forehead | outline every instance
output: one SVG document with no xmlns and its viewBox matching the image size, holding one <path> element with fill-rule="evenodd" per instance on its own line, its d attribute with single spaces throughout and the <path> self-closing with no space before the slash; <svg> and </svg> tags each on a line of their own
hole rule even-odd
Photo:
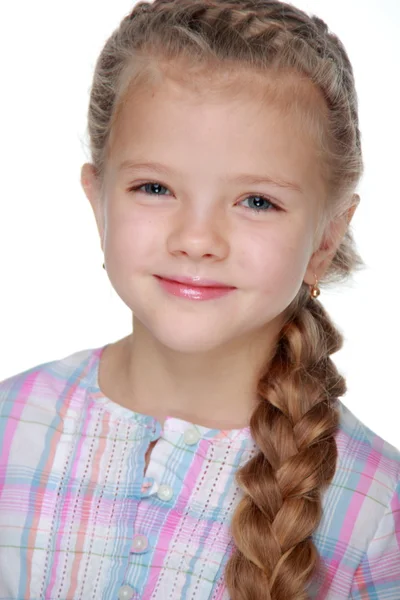
<svg viewBox="0 0 400 600">
<path fill-rule="evenodd" d="M 221 102 L 223 100 L 231 102 L 250 98 L 261 104 L 265 102 L 278 108 L 282 114 L 289 114 L 299 113 L 307 131 L 315 130 L 318 134 L 323 127 L 328 114 L 327 106 L 321 90 L 313 84 L 309 77 L 292 68 L 272 67 L 262 70 L 248 65 L 226 60 L 222 63 L 208 59 L 193 59 L 183 56 L 168 60 L 159 55 L 138 55 L 127 63 L 121 74 L 115 101 L 116 108 L 112 120 L 113 126 L 118 120 L 127 98 L 136 97 L 138 101 L 151 90 L 156 90 L 167 86 L 176 93 L 184 92 L 187 101 L 203 103 Z"/>
<path fill-rule="evenodd" d="M 246 110 L 252 104 L 253 110 L 266 108 L 278 110 L 281 118 L 289 118 L 306 137 L 313 139 L 316 147 L 321 145 L 321 138 L 327 117 L 327 107 L 321 91 L 307 77 L 292 70 L 279 68 L 261 72 L 255 68 L 226 64 L 219 65 L 195 63 L 183 58 L 173 61 L 152 61 L 140 62 L 133 68 L 127 67 L 122 75 L 119 92 L 115 100 L 116 108 L 112 121 L 110 140 L 116 135 L 119 124 L 130 119 L 139 106 L 147 103 L 161 93 L 165 99 L 165 108 L 168 108 L 167 96 L 177 102 L 183 102 L 194 107 L 226 104 L 232 106 L 246 104 Z"/>
<path fill-rule="evenodd" d="M 146 160 L 163 160 L 172 156 L 181 164 L 183 172 L 186 163 L 197 158 L 199 172 L 203 161 L 205 171 L 217 167 L 221 170 L 226 168 L 239 169 L 245 161 L 247 167 L 263 168 L 263 157 L 282 171 L 298 171 L 301 176 L 310 174 L 319 158 L 319 137 L 326 114 L 326 107 L 321 92 L 305 77 L 293 72 L 272 70 L 267 74 L 253 70 L 227 67 L 191 68 L 184 64 L 167 64 L 153 66 L 128 79 L 124 94 L 120 97 L 117 115 L 112 132 L 112 140 L 109 158 L 130 159 L 132 153 L 148 153 Z M 151 156 L 155 150 L 158 156 Z M 227 154 L 224 162 L 222 154 Z"/>
<path fill-rule="evenodd" d="M 118 96 L 116 100 L 117 109 L 115 117 L 119 114 L 126 98 L 135 95 L 138 99 L 142 93 L 146 94 L 151 89 L 158 89 L 164 84 L 177 93 L 181 91 L 194 102 L 219 102 L 224 99 L 231 102 L 235 99 L 239 101 L 250 97 L 256 102 L 266 102 L 279 108 L 282 113 L 288 112 L 301 111 L 304 117 L 306 113 L 321 125 L 328 115 L 327 106 L 321 91 L 307 76 L 292 68 L 274 67 L 262 70 L 235 62 L 214 63 L 209 60 L 197 61 L 182 57 L 172 60 L 136 57 L 134 63 L 128 64 L 121 76 Z"/>
</svg>

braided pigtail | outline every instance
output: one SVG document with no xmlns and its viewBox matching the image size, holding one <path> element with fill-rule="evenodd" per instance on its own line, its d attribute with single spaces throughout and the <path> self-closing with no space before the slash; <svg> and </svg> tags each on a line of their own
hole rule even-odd
<svg viewBox="0 0 400 600">
<path fill-rule="evenodd" d="M 259 381 L 258 392 L 261 399 L 250 420 L 251 432 L 260 452 L 241 468 L 236 475 L 238 483 L 245 493 L 233 516 L 232 531 L 237 550 L 228 561 L 225 576 L 232 600 L 271 599 L 306 599 L 304 588 L 318 566 L 318 556 L 311 536 L 321 519 L 321 493 L 334 477 L 337 454 L 335 435 L 338 423 L 338 415 L 335 401 L 346 392 L 345 380 L 338 372 L 330 356 L 342 347 L 342 339 L 320 302 L 311 299 L 306 290 L 297 299 L 295 312 L 282 330 L 275 354 L 266 372 Z"/>
<path fill-rule="evenodd" d="M 308 133 L 312 130 L 318 151 L 318 165 L 327 188 L 327 200 L 321 203 L 320 230 L 316 238 L 325 244 L 329 239 L 329 223 L 353 207 L 356 187 L 363 172 L 356 92 L 351 64 L 339 39 L 330 32 L 323 21 L 283 2 L 268 0 L 156 0 L 152 2 L 139 2 L 107 41 L 96 64 L 89 106 L 88 125 L 92 161 L 99 178 L 103 180 L 112 137 L 125 94 L 139 92 L 142 83 L 164 75 L 171 64 L 173 75 L 189 85 L 199 83 L 196 91 L 209 93 L 235 81 L 239 68 L 265 75 L 266 90 L 282 110 L 299 110 Z M 259 402 L 250 420 L 251 434 L 260 452 L 237 472 L 237 481 L 244 494 L 233 516 L 231 532 L 236 546 L 226 565 L 225 580 L 232 600 L 305 600 L 308 584 L 318 568 L 318 555 L 311 537 L 321 520 L 322 508 L 321 495 L 335 473 L 337 455 L 335 435 L 338 424 L 337 399 L 346 392 L 345 382 L 330 358 L 342 346 L 342 338 L 319 301 L 310 298 L 308 286 L 303 284 L 290 306 L 273 355 L 258 383 Z M 344 280 L 363 263 L 356 250 L 350 229 L 348 229 L 320 281 L 320 285 Z M 304 79 L 319 99 L 315 104 L 302 94 Z"/>
</svg>

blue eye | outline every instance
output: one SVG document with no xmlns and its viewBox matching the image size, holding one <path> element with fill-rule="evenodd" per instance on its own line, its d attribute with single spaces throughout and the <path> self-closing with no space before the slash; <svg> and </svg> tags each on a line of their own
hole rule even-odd
<svg viewBox="0 0 400 600">
<path fill-rule="evenodd" d="M 281 210 L 265 196 L 261 195 L 251 195 L 241 202 L 244 202 L 252 198 L 251 202 L 252 201 L 256 205 L 252 207 L 251 206 L 247 207 L 254 212 L 259 213 L 264 212 L 268 212 L 272 207 L 272 210 Z M 129 191 L 143 191 L 143 193 L 150 195 L 167 195 L 160 192 L 163 190 L 168 191 L 168 188 L 156 182 L 147 182 L 131 188 Z"/>
<path fill-rule="evenodd" d="M 166 190 L 167 190 L 167 188 L 158 183 L 154 182 L 145 182 L 147 183 L 131 188 L 130 192 L 131 191 L 140 191 L 142 187 L 143 188 L 145 188 L 144 194 L 145 193 L 151 195 L 165 195 L 160 193 L 160 188 Z M 153 188 L 154 192 L 154 194 L 152 190 L 150 189 Z"/>
<path fill-rule="evenodd" d="M 273 210 L 278 210 L 278 207 L 274 204 L 266 197 L 262 195 L 250 195 L 242 202 L 244 202 L 250 199 L 255 203 L 255 207 L 248 207 L 252 210 L 258 213 L 263 212 L 268 212 L 268 207 L 272 207 Z M 264 206 L 262 207 L 263 202 Z"/>
</svg>

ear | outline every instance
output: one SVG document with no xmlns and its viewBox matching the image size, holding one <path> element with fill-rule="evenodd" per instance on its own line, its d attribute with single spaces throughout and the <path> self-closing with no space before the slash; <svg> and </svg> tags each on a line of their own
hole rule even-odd
<svg viewBox="0 0 400 600">
<path fill-rule="evenodd" d="M 304 282 L 310 285 L 315 284 L 315 275 L 319 281 L 323 276 L 331 263 L 336 252 L 345 234 L 352 219 L 356 209 L 360 201 L 360 197 L 354 193 L 351 206 L 339 217 L 330 222 L 327 229 L 324 233 L 322 241 L 319 247 L 312 255 L 307 268 L 304 278 Z"/>
<path fill-rule="evenodd" d="M 104 210 L 103 203 L 101 199 L 100 186 L 98 178 L 96 175 L 95 166 L 89 163 L 85 163 L 82 167 L 81 172 L 81 184 L 86 196 L 90 203 L 96 220 L 97 227 L 99 232 L 102 252 L 104 250 Z"/>
</svg>

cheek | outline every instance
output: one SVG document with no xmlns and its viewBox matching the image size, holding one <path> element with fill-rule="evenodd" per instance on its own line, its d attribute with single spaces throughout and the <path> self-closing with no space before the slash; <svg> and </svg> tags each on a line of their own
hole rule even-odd
<svg viewBox="0 0 400 600">
<path fill-rule="evenodd" d="M 147 265 L 154 265 L 154 257 L 159 253 L 160 241 L 163 235 L 162 224 L 149 216 L 139 215 L 126 215 L 116 216 L 109 221 L 109 226 L 107 234 L 107 243 L 111 261 L 114 256 L 119 269 L 126 267 L 130 272 L 145 269 Z"/>
<path fill-rule="evenodd" d="M 134 219 L 126 216 L 119 218 L 115 218 L 109 221 L 105 244 L 105 248 L 108 264 L 108 276 L 115 291 L 125 304 L 135 313 L 142 306 L 143 300 L 146 296 L 146 288 L 143 288 L 142 276 L 146 275 L 146 281 L 149 282 L 148 274 L 155 273 L 156 267 L 160 265 L 159 251 L 161 235 L 160 230 L 149 218 Z"/>
<path fill-rule="evenodd" d="M 306 234 L 294 236 L 292 232 L 285 232 L 280 231 L 279 235 L 268 232 L 261 236 L 253 237 L 251 243 L 243 251 L 240 257 L 241 268 L 248 278 L 249 285 L 256 285 L 263 294 L 275 293 L 279 290 L 279 295 L 292 295 L 293 290 L 297 291 L 302 283 L 310 255 L 309 243 Z"/>
</svg>

